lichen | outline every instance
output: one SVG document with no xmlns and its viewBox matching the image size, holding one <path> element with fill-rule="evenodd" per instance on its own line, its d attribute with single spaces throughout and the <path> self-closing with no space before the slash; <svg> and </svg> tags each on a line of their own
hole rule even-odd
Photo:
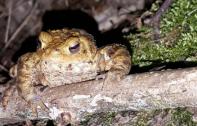
<svg viewBox="0 0 197 126">
<path fill-rule="evenodd" d="M 197 7 L 197 1 L 195 0 L 176 0 L 178 1 L 174 1 L 171 7 L 162 18 L 161 21 L 161 34 L 160 43 L 155 43 L 152 38 L 152 29 L 148 27 L 144 26 L 143 28 L 139 30 L 139 32 L 135 34 L 131 34 L 127 37 L 131 44 L 133 51 L 133 56 L 132 60 L 134 65 L 145 66 L 150 65 L 156 61 L 157 62 L 163 63 L 167 62 L 188 61 L 197 61 Z"/>
</svg>

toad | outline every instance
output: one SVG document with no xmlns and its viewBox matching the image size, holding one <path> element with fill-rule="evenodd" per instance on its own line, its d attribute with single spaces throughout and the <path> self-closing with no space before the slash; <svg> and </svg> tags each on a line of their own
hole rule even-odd
<svg viewBox="0 0 197 126">
<path fill-rule="evenodd" d="M 34 88 L 37 84 L 41 84 L 45 86 L 52 87 L 68 84 L 80 82 L 95 79 L 100 74 L 107 71 L 107 75 L 105 79 L 111 79 L 111 78 L 120 80 L 123 76 L 129 73 L 131 66 L 131 57 L 127 49 L 123 45 L 117 44 L 112 44 L 101 48 L 97 48 L 94 41 L 93 37 L 89 34 L 84 31 L 76 29 L 61 29 L 59 30 L 50 30 L 46 32 L 41 32 L 39 36 L 40 46 L 36 52 L 28 53 L 20 57 L 16 65 L 11 68 L 10 72 L 11 76 L 16 78 L 17 86 L 19 93 L 27 102 L 31 102 L 36 99 L 36 94 Z"/>
</svg>

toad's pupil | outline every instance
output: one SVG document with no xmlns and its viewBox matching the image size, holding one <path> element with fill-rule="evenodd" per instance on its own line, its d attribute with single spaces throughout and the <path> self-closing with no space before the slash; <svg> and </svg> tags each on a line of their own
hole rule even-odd
<svg viewBox="0 0 197 126">
<path fill-rule="evenodd" d="M 77 53 L 78 52 L 80 48 L 80 44 L 78 42 L 76 45 L 69 47 L 69 51 L 74 54 L 75 53 Z"/>
</svg>

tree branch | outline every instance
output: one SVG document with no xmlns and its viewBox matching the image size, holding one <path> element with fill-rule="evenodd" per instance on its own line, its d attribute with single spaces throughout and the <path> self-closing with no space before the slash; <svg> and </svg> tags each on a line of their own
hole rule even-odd
<svg viewBox="0 0 197 126">
<path fill-rule="evenodd" d="M 61 115 L 66 115 L 67 119 L 73 122 L 79 121 L 83 119 L 87 114 L 100 112 L 107 111 L 118 111 L 127 110 L 158 109 L 180 107 L 197 107 L 197 90 L 196 86 L 197 80 L 197 68 L 186 68 L 188 69 L 172 70 L 168 70 L 161 72 L 154 72 L 139 74 L 130 75 L 126 77 L 126 78 L 119 82 L 113 82 L 109 83 L 103 87 L 103 80 L 85 82 L 76 84 L 66 85 L 54 88 L 48 88 L 43 91 L 38 93 L 44 101 L 45 105 L 49 107 L 49 112 L 46 112 L 38 106 L 38 117 L 33 117 L 31 111 L 25 101 L 18 96 L 16 90 L 10 101 L 6 110 L 3 110 L 2 106 L 0 106 L 0 120 L 5 119 L 10 119 L 23 120 L 26 118 L 31 119 L 48 118 L 53 119 L 57 119 Z M 4 90 L 2 86 L 0 88 L 1 93 Z"/>
</svg>

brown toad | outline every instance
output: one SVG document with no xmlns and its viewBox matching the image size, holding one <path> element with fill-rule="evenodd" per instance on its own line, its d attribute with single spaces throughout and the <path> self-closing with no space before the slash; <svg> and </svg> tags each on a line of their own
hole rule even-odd
<svg viewBox="0 0 197 126">
<path fill-rule="evenodd" d="M 108 79 L 112 75 L 116 75 L 114 77 L 120 78 L 129 73 L 131 66 L 131 58 L 129 53 L 124 46 L 118 44 L 114 44 L 106 46 L 102 48 L 97 49 L 94 42 L 93 37 L 87 33 L 81 30 L 73 29 L 62 29 L 60 30 L 52 30 L 47 32 L 43 32 L 39 35 L 39 39 L 41 43 L 41 46 L 36 52 L 28 53 L 19 58 L 17 63 L 11 70 L 11 75 L 16 77 L 17 87 L 21 95 L 26 101 L 31 102 L 33 98 L 34 100 L 36 95 L 34 91 L 35 85 L 40 84 L 45 85 L 51 87 L 85 81 L 94 79 L 102 72 L 108 71 Z"/>
</svg>

